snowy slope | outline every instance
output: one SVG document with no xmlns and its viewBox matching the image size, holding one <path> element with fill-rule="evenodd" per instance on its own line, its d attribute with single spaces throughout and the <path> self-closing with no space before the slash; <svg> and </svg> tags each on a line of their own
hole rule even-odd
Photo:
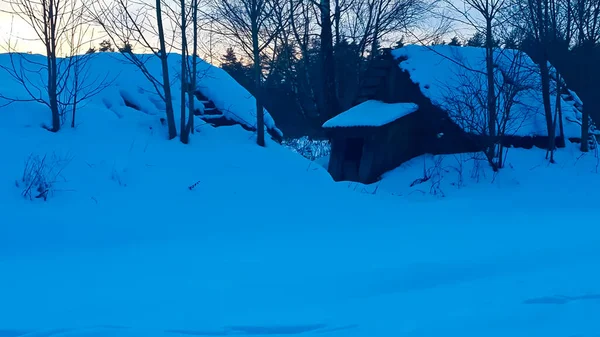
<svg viewBox="0 0 600 337">
<path fill-rule="evenodd" d="M 81 83 L 82 90 L 81 95 L 94 90 L 102 83 L 110 84 L 109 86 L 83 103 L 108 108 L 121 119 L 130 109 L 126 106 L 125 100 L 145 113 L 164 117 L 165 106 L 152 84 L 137 67 L 132 64 L 120 53 L 95 53 L 87 60 L 85 76 Z M 254 97 L 223 70 L 200 59 L 198 66 L 198 90 L 214 102 L 216 107 L 229 119 L 256 129 L 256 109 Z M 44 88 L 47 77 L 37 64 L 45 64 L 45 57 L 38 55 L 25 55 L 13 54 L 13 62 L 8 54 L 0 54 L 0 64 L 12 69 L 12 64 L 16 66 L 18 73 L 22 69 L 29 82 L 30 89 L 35 95 L 47 100 L 43 92 L 39 94 L 37 88 Z M 175 111 L 178 117 L 180 100 L 181 84 L 180 79 L 181 59 L 180 55 L 172 54 L 169 58 L 171 86 Z M 6 71 L 0 69 L 1 94 L 6 97 L 16 99 L 31 99 L 20 83 L 19 85 Z M 147 68 L 151 75 L 160 81 L 162 72 L 159 59 L 151 55 L 137 55 Z M 281 134 L 270 114 L 265 111 L 265 127 Z M 0 98 L 0 106 L 7 102 Z"/>
<path fill-rule="evenodd" d="M 600 287 L 597 204 L 593 198 L 580 200 L 582 195 L 594 196 L 600 184 L 595 172 L 596 160 L 591 154 L 580 159 L 568 149 L 558 151 L 556 167 L 535 169 L 515 156 L 517 183 L 502 178 L 502 192 L 491 183 L 470 183 L 449 198 L 412 198 L 416 193 L 397 196 L 389 185 L 375 193 L 345 183 L 335 184 L 323 168 L 269 140 L 266 148 L 257 147 L 251 135 L 239 126 L 215 128 L 203 124 L 188 146 L 164 138 L 165 129 L 155 116 L 123 106 L 121 118 L 103 104 L 88 104 L 80 110 L 77 129 L 65 128 L 55 135 L 38 126 L 49 118 L 47 109 L 36 103 L 22 103 L 0 108 L 0 159 L 0 337 L 97 337 L 274 336 L 377 337 L 400 336 L 597 337 Z M 47 157 L 47 165 L 62 163 L 47 201 L 22 198 L 24 165 L 31 156 Z M 397 182 L 415 180 L 415 168 Z M 541 164 L 543 152 L 530 151 Z"/>
<path fill-rule="evenodd" d="M 398 103 L 390 104 L 374 100 L 368 100 L 334 117 L 323 124 L 325 128 L 343 127 L 364 126 L 376 127 L 388 124 L 418 110 L 418 105 L 411 103 Z"/>
<path fill-rule="evenodd" d="M 432 103 L 448 111 L 451 119 L 468 132 L 480 134 L 485 124 L 485 101 L 487 94 L 485 48 L 446 46 L 448 45 L 430 46 L 409 45 L 393 51 L 394 57 L 401 59 L 400 68 L 408 73 L 413 82 L 418 83 L 423 94 L 431 99 Z M 541 80 L 538 67 L 526 54 L 515 50 L 496 50 L 494 62 L 497 67 L 495 72 L 497 104 L 500 108 L 500 116 L 506 111 L 510 111 L 506 131 L 506 135 L 529 136 L 547 136 L 547 130 L 541 93 Z M 571 102 L 567 102 L 561 99 L 565 137 L 580 137 L 581 127 L 576 121 L 581 119 L 581 115 Z M 505 92 L 517 91 L 512 108 L 504 108 L 509 100 L 506 95 L 497 93 L 500 87 L 506 88 Z M 556 94 L 552 93 L 551 101 L 553 113 L 555 109 Z M 557 86 L 552 82 L 552 91 Z"/>
</svg>

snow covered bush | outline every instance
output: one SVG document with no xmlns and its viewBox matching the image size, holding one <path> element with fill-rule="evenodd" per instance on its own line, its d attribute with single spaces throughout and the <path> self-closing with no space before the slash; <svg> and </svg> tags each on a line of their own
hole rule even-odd
<svg viewBox="0 0 600 337">
<path fill-rule="evenodd" d="M 316 140 L 310 139 L 306 136 L 300 138 L 294 139 L 284 140 L 283 145 L 288 148 L 297 153 L 310 160 L 313 160 L 329 155 L 331 150 L 331 146 L 328 140 Z"/>
<path fill-rule="evenodd" d="M 53 153 L 52 155 L 45 155 L 41 158 L 39 155 L 31 154 L 26 161 L 21 179 L 16 181 L 16 186 L 23 189 L 21 195 L 31 200 L 35 199 L 43 199 L 44 201 L 56 191 L 55 186 L 61 180 L 66 181 L 62 174 L 63 170 L 67 167 L 71 160 L 69 157 L 62 157 Z"/>
<path fill-rule="evenodd" d="M 422 168 L 419 176 L 410 183 L 410 188 L 419 191 L 423 193 L 441 197 L 446 197 L 445 189 L 452 188 L 463 188 L 471 183 L 478 183 L 482 180 L 490 181 L 487 178 L 488 171 L 492 169 L 487 164 L 488 161 L 484 153 L 479 152 L 473 153 L 464 153 L 448 155 L 427 155 L 414 160 L 422 161 Z M 425 191 L 428 186 L 429 192 Z M 496 176 L 496 172 L 492 178 Z M 493 178 L 490 182 L 494 182 Z"/>
<path fill-rule="evenodd" d="M 427 182 L 430 183 L 430 188 L 429 193 L 433 195 L 438 196 L 444 197 L 445 195 L 441 188 L 441 183 L 444 177 L 444 173 L 448 173 L 449 172 L 448 168 L 442 165 L 444 158 L 443 156 L 435 156 L 433 162 L 433 166 L 427 168 L 427 160 L 424 160 L 423 172 L 423 176 L 413 181 L 410 185 L 410 188 Z"/>
</svg>

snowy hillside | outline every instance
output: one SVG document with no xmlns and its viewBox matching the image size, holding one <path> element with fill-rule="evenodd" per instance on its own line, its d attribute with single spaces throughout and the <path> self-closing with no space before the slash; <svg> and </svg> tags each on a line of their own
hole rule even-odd
<svg viewBox="0 0 600 337">
<path fill-rule="evenodd" d="M 109 90 L 82 106 L 75 130 L 67 126 L 53 134 L 38 126 L 49 120 L 49 112 L 40 103 L 24 102 L 0 108 L 0 328 L 0 337 L 159 337 L 211 336 L 432 337 L 446 336 L 527 337 L 599 337 L 600 283 L 596 195 L 600 185 L 594 153 L 582 156 L 570 147 L 557 151 L 557 165 L 548 167 L 541 150 L 525 160 L 516 149 L 509 152 L 505 178 L 471 180 L 471 168 L 464 168 L 465 185 L 452 187 L 456 177 L 448 156 L 440 167 L 447 199 L 421 193 L 432 181 L 409 187 L 437 159 L 420 157 L 387 175 L 378 187 L 333 182 L 324 168 L 268 139 L 266 148 L 256 146 L 253 134 L 237 126 L 215 128 L 202 123 L 189 146 L 167 138 L 153 99 L 141 75 L 117 60 L 96 71 L 99 75 L 123 69 Z M 229 90 L 221 103 L 240 116 L 252 102 L 241 90 Z M 49 191 L 46 198 L 34 198 L 41 178 Z M 1 91 L 19 93 L 20 86 L 4 82 Z M 138 103 L 140 110 L 125 107 L 123 94 Z M 204 82 L 211 91 L 223 84 Z"/>
<path fill-rule="evenodd" d="M 133 108 L 150 115 L 164 117 L 165 104 L 158 95 L 152 83 L 145 77 L 144 73 L 119 53 L 95 53 L 86 60 L 85 70 L 80 81 L 81 97 L 90 91 L 95 91 L 99 85 L 106 86 L 101 92 L 82 103 L 92 109 L 107 109 L 120 118 L 126 118 Z M 201 60 L 198 65 L 198 77 L 197 90 L 214 102 L 215 106 L 229 119 L 256 129 L 256 107 L 254 97 L 223 70 Z M 40 64 L 45 64 L 45 57 L 38 55 L 23 55 L 13 54 L 12 61 L 9 54 L 0 54 L 0 64 L 12 70 L 14 64 L 17 73 L 25 76 L 29 89 L 37 97 L 48 100 L 37 88 L 44 88 L 47 76 L 40 68 Z M 27 92 L 7 71 L 0 69 L 0 95 L 12 99 L 30 100 L 31 96 Z M 175 112 L 179 112 L 181 85 L 180 79 L 181 57 L 174 54 L 169 56 L 170 73 L 174 108 Z M 161 68 L 159 59 L 151 55 L 137 55 L 153 77 L 161 79 Z M 265 116 L 265 127 L 281 134 L 272 117 L 266 111 Z M 12 108 L 18 110 L 22 108 L 21 104 L 15 103 Z M 5 104 L 7 100 L 0 98 L 0 106 Z M 201 110 L 201 104 L 196 104 L 197 108 Z M 31 108 L 31 101 L 26 107 Z M 63 61 L 64 67 L 69 63 Z M 69 83 L 68 90 L 73 86 Z"/>
<path fill-rule="evenodd" d="M 409 73 L 411 80 L 419 85 L 421 92 L 435 104 L 448 111 L 451 119 L 467 132 L 480 133 L 478 127 L 485 124 L 485 101 L 487 84 L 485 56 L 485 48 L 446 46 L 448 45 L 427 46 L 410 45 L 393 51 L 393 56 L 401 60 L 399 67 Z M 500 122 L 505 114 L 507 122 L 505 134 L 520 136 L 547 136 L 547 129 L 541 92 L 541 80 L 538 66 L 524 53 L 515 50 L 501 49 L 496 51 L 494 59 L 497 103 Z M 561 99 L 561 103 L 565 136 L 577 138 L 581 133 L 581 128 L 577 121 L 581 119 L 581 114 L 572 103 Z M 554 114 L 556 102 L 555 83 L 551 84 L 553 92 L 550 100 Z M 557 133 L 560 128 L 557 122 Z"/>
</svg>

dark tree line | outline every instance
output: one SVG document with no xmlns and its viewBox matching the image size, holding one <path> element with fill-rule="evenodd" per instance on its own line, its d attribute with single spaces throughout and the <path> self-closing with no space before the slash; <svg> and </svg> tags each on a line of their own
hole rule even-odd
<svg viewBox="0 0 600 337">
<path fill-rule="evenodd" d="M 268 14 L 256 21 L 262 25 L 258 31 L 259 55 L 255 55 L 249 43 L 252 39 L 252 13 L 246 13 L 236 7 L 251 9 L 255 0 L 214 0 L 217 11 L 211 18 L 216 22 L 220 21 L 226 38 L 235 42 L 237 47 L 228 49 L 221 59 L 221 66 L 258 98 L 275 117 L 288 136 L 319 135 L 320 125 L 326 120 L 350 107 L 368 63 L 379 54 L 382 47 L 392 47 L 409 30 L 418 26 L 421 19 L 426 17 L 433 3 L 426 0 L 322 0 L 318 1 L 298 0 L 281 1 L 263 0 L 258 2 Z"/>
</svg>

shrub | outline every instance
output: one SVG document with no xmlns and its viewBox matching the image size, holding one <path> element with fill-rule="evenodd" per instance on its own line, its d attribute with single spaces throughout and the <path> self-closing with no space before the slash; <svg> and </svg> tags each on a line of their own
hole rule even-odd
<svg viewBox="0 0 600 337">
<path fill-rule="evenodd" d="M 288 148 L 297 153 L 310 160 L 314 160 L 328 155 L 330 154 L 331 148 L 329 141 L 325 140 L 313 140 L 305 136 L 297 139 L 284 140 L 283 145 Z"/>
<path fill-rule="evenodd" d="M 61 181 L 66 181 L 62 174 L 63 170 L 67 167 L 71 160 L 70 158 L 57 156 L 54 152 L 51 156 L 45 155 L 41 157 L 32 153 L 26 160 L 23 172 L 21 179 L 16 181 L 16 186 L 23 189 L 21 195 L 31 200 L 36 199 L 43 199 L 45 202 L 55 191 L 56 184 Z"/>
</svg>

